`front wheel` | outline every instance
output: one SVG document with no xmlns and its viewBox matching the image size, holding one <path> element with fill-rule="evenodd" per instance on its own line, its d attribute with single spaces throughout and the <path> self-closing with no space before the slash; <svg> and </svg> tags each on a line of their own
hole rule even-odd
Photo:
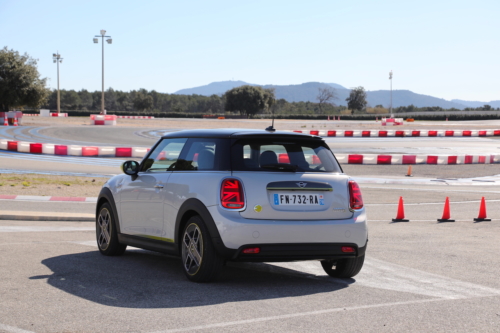
<svg viewBox="0 0 500 333">
<path fill-rule="evenodd" d="M 223 259 L 216 252 L 207 228 L 200 216 L 193 216 L 187 222 L 182 235 L 182 240 L 181 249 L 183 269 L 188 279 L 195 282 L 208 282 L 215 279 L 223 263 Z"/>
<path fill-rule="evenodd" d="M 349 278 L 353 277 L 359 273 L 363 266 L 365 256 L 364 255 L 354 258 L 349 258 L 336 260 L 322 260 L 321 264 L 324 270 L 328 275 L 332 277 L 343 278 Z"/>
<path fill-rule="evenodd" d="M 109 203 L 104 203 L 100 208 L 98 214 L 96 218 L 96 233 L 97 243 L 99 250 L 103 255 L 112 256 L 121 255 L 125 252 L 126 248 L 126 244 L 120 244 L 118 240 L 118 234 L 116 228 L 116 221 L 112 210 Z"/>
</svg>

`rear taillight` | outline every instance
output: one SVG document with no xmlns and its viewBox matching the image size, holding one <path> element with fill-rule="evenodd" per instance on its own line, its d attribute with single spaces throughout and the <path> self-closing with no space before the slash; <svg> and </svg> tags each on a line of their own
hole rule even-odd
<svg viewBox="0 0 500 333">
<path fill-rule="evenodd" d="M 239 180 L 235 179 L 224 179 L 221 186 L 221 203 L 224 208 L 233 209 L 239 209 L 244 208 L 245 205 L 243 188 L 242 184 Z"/>
<path fill-rule="evenodd" d="M 354 181 L 352 180 L 350 181 L 349 182 L 350 204 L 351 209 L 359 209 L 363 208 L 363 201 L 361 191 L 358 184 Z"/>
</svg>

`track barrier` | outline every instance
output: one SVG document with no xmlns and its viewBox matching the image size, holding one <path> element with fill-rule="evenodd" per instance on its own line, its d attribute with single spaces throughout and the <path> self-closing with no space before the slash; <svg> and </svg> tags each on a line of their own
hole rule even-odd
<svg viewBox="0 0 500 333">
<path fill-rule="evenodd" d="M 444 206 L 442 218 L 441 219 L 437 219 L 438 222 L 455 222 L 455 220 L 450 219 L 451 215 L 450 214 L 450 210 L 449 197 L 446 197 Z"/>
<path fill-rule="evenodd" d="M 488 129 L 484 130 L 286 130 L 290 132 L 305 133 L 318 136 L 327 137 L 335 136 L 338 137 L 410 137 L 479 137 L 500 136 L 500 129 Z M 334 135 L 330 135 L 329 133 L 335 133 Z"/>
<path fill-rule="evenodd" d="M 409 222 L 409 220 L 407 219 L 405 219 L 404 206 L 403 197 L 400 197 L 398 206 L 397 215 L 395 219 L 392 219 L 392 222 Z"/>
<path fill-rule="evenodd" d="M 476 222 L 490 221 L 492 220 L 487 218 L 486 209 L 486 204 L 485 199 L 486 198 L 482 197 L 480 205 L 480 208 L 479 213 L 477 218 L 474 218 L 475 223 Z"/>
</svg>

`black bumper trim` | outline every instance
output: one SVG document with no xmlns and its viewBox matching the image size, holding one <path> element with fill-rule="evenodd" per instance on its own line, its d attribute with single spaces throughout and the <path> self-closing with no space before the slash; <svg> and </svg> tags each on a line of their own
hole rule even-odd
<svg viewBox="0 0 500 333">
<path fill-rule="evenodd" d="M 366 251 L 367 243 L 362 248 L 353 243 L 309 243 L 297 244 L 248 244 L 240 247 L 230 260 L 235 261 L 266 262 L 280 262 L 289 261 L 312 260 L 331 260 L 347 258 L 354 258 L 364 255 Z M 242 253 L 243 249 L 253 247 L 260 247 L 260 253 L 256 254 L 246 254 Z M 342 246 L 350 246 L 356 249 L 356 253 L 345 253 L 341 251 Z"/>
</svg>

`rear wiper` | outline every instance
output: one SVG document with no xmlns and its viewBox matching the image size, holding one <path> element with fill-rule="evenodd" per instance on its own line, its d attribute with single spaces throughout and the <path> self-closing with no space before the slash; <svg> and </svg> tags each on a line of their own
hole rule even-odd
<svg viewBox="0 0 500 333">
<path fill-rule="evenodd" d="M 296 171 L 298 167 L 299 166 L 286 163 L 278 163 L 274 164 L 271 164 L 261 165 L 261 168 L 265 168 L 283 171 L 289 171 L 296 172 Z"/>
</svg>

